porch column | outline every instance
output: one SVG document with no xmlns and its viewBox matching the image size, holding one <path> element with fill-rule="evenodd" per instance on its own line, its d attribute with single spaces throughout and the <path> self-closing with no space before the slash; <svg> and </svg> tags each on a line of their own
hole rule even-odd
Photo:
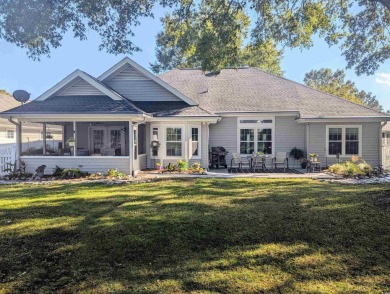
<svg viewBox="0 0 390 294">
<path fill-rule="evenodd" d="M 20 166 L 20 161 L 22 150 L 22 122 L 19 121 L 17 125 L 16 126 L 16 148 L 15 152 L 16 168 L 19 168 Z"/>
<path fill-rule="evenodd" d="M 72 156 L 76 156 L 77 154 L 77 139 L 76 141 L 77 137 L 77 122 L 75 121 L 73 121 L 73 133 L 74 145 L 73 149 L 74 147 L 74 155 Z"/>
<path fill-rule="evenodd" d="M 42 125 L 42 129 L 43 145 L 43 155 L 46 155 L 46 141 L 47 143 L 46 138 L 46 123 L 43 123 Z"/>
<path fill-rule="evenodd" d="M 379 132 L 379 165 L 383 167 L 384 167 L 384 155 L 383 153 L 384 149 L 382 136 L 383 132 L 383 128 L 387 125 L 388 121 L 381 123 L 381 126 Z"/>
<path fill-rule="evenodd" d="M 134 177 L 134 172 L 133 165 L 134 167 L 133 161 L 134 157 L 133 146 L 134 139 L 133 138 L 134 131 L 133 133 L 133 125 L 132 121 L 129 121 L 129 129 L 128 127 L 129 135 L 129 161 L 130 175 L 133 175 Z"/>
</svg>

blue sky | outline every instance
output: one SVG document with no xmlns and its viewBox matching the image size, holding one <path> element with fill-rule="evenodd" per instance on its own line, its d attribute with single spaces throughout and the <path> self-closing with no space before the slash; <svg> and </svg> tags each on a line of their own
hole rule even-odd
<svg viewBox="0 0 390 294">
<path fill-rule="evenodd" d="M 0 77 L 0 88 L 12 92 L 17 89 L 24 89 L 31 93 L 31 98 L 34 99 L 76 69 L 81 69 L 96 77 L 125 56 L 123 55 L 111 55 L 97 49 L 100 42 L 98 35 L 90 31 L 88 41 L 81 41 L 72 38 L 72 34 L 66 34 L 61 47 L 53 50 L 50 58 L 42 57 L 41 61 L 34 61 L 28 58 L 24 50 L 0 39 L 0 62 L 1 66 Z M 314 47 L 308 50 L 301 51 L 297 49 L 292 50 L 288 49 L 285 52 L 282 65 L 286 78 L 302 83 L 305 73 L 313 69 L 318 69 L 322 67 L 328 67 L 333 69 L 344 68 L 346 63 L 337 47 L 330 47 L 323 41 L 316 38 Z M 347 78 L 353 80 L 360 89 L 374 93 L 386 110 L 390 108 L 390 61 L 386 61 L 379 69 L 375 75 L 369 76 L 356 76 L 353 71 L 348 71 Z M 136 28 L 134 42 L 144 50 L 129 57 L 141 65 L 149 69 L 149 62 L 155 61 L 155 37 L 161 26 L 159 18 L 144 20 L 140 26 Z"/>
</svg>

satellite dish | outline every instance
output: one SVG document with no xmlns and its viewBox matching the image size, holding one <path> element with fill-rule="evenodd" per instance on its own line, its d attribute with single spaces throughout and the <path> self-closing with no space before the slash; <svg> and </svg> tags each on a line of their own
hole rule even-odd
<svg viewBox="0 0 390 294">
<path fill-rule="evenodd" d="M 24 103 L 28 101 L 30 97 L 30 93 L 24 90 L 17 90 L 13 92 L 13 95 L 14 99 L 22 103 Z"/>
</svg>

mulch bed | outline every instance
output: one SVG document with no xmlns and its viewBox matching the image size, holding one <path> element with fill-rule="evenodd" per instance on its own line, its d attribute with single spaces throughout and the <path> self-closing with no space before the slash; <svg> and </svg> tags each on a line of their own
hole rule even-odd
<svg viewBox="0 0 390 294">
<path fill-rule="evenodd" d="M 254 170 L 246 168 L 242 169 L 234 168 L 229 168 L 228 171 L 230 173 L 242 173 L 246 174 L 253 173 L 262 173 L 267 174 L 272 173 L 276 173 L 295 174 L 301 174 L 303 173 L 295 169 L 285 169 L 281 168 L 273 169 L 265 169 L 267 170 L 260 169 L 256 169 Z"/>
</svg>

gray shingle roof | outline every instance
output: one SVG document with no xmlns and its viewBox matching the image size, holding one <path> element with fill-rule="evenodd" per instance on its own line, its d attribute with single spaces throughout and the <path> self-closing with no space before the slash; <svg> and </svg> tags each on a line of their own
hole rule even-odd
<svg viewBox="0 0 390 294">
<path fill-rule="evenodd" d="M 383 114 L 366 107 L 358 105 L 341 98 L 315 90 L 290 80 L 276 76 L 255 68 L 241 68 L 237 69 L 222 69 L 219 75 L 204 74 L 201 70 L 191 69 L 176 69 L 160 75 L 160 78 L 190 98 L 198 102 L 200 107 L 208 111 L 216 113 L 225 112 L 267 112 L 290 111 L 299 111 L 302 118 L 335 117 L 350 117 L 384 116 Z"/>
<path fill-rule="evenodd" d="M 134 105 L 146 112 L 153 115 L 158 117 L 177 116 L 217 116 L 213 114 L 204 110 L 197 106 L 189 106 L 186 102 L 174 101 L 145 101 L 141 102 L 133 102 Z"/>
<path fill-rule="evenodd" d="M 140 113 L 137 109 L 132 106 L 127 100 L 114 100 L 107 96 L 57 96 L 41 101 L 37 101 L 35 100 L 22 106 L 19 106 L 3 113 L 22 113 L 26 112 L 33 113 L 63 113 L 80 114 L 84 113 L 88 114 L 99 113 L 123 113 L 136 114 Z"/>
</svg>

